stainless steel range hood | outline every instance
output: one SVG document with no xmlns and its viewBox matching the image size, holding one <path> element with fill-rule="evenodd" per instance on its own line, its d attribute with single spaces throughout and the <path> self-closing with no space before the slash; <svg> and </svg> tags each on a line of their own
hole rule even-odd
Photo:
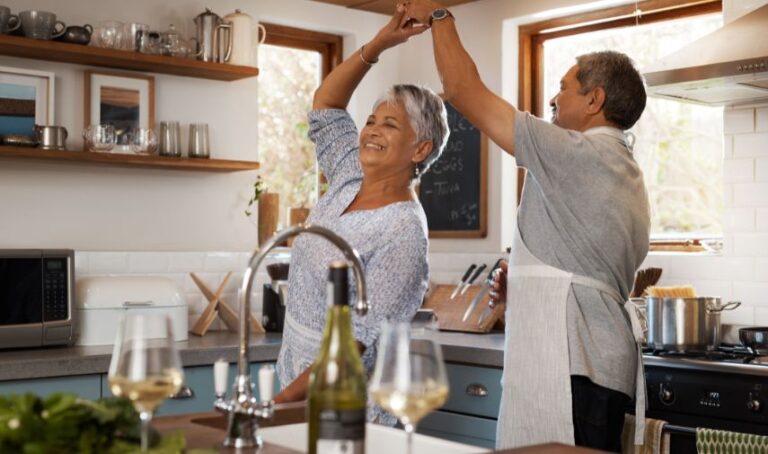
<svg viewBox="0 0 768 454">
<path fill-rule="evenodd" d="M 681 101 L 708 105 L 729 106 L 755 103 L 768 102 L 768 4 L 726 25 L 720 29 L 688 45 L 644 69 L 643 74 L 646 79 L 649 95 Z"/>
</svg>

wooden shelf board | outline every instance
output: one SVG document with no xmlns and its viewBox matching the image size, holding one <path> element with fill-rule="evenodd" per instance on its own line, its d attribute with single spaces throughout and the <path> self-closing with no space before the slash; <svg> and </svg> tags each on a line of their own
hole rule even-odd
<svg viewBox="0 0 768 454">
<path fill-rule="evenodd" d="M 0 55 L 12 56 L 42 60 L 120 69 L 133 70 L 225 81 L 232 81 L 257 76 L 259 72 L 258 68 L 253 67 L 215 63 L 183 58 L 149 54 L 144 54 L 139 52 L 101 48 L 53 41 L 39 40 L 16 36 L 0 35 Z"/>
<path fill-rule="evenodd" d="M 0 146 L 0 158 L 6 157 L 11 158 L 26 158 L 43 160 L 76 162 L 117 166 L 178 170 L 190 170 L 220 172 L 229 172 L 255 170 L 259 168 L 259 162 L 213 159 L 200 159 L 167 157 L 163 156 L 107 153 L 100 153 L 84 151 L 70 151 L 44 150 L 37 148 L 5 146 Z"/>
</svg>

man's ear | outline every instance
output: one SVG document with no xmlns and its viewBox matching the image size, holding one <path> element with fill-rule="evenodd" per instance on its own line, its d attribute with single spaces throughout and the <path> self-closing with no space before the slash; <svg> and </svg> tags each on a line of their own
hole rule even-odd
<svg viewBox="0 0 768 454">
<path fill-rule="evenodd" d="M 431 153 L 433 149 L 433 142 L 428 140 L 427 141 L 423 141 L 419 143 L 415 152 L 412 158 L 412 162 L 417 163 L 424 161 Z"/>
<path fill-rule="evenodd" d="M 589 92 L 589 103 L 587 109 L 587 113 L 592 114 L 596 114 L 600 112 L 604 107 L 605 101 L 606 96 L 605 91 L 602 87 L 598 86 Z"/>
</svg>

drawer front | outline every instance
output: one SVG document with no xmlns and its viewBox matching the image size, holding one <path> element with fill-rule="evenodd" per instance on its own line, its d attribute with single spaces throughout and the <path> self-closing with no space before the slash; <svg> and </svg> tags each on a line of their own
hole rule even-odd
<svg viewBox="0 0 768 454">
<path fill-rule="evenodd" d="M 495 443 L 496 421 L 492 419 L 457 414 L 441 411 L 435 411 L 426 416 L 417 426 L 417 432 L 427 435 L 439 438 L 486 448 L 491 450 L 495 448 Z"/>
<path fill-rule="evenodd" d="M 33 393 L 42 397 L 48 396 L 50 394 L 59 392 L 64 393 L 73 393 L 82 398 L 94 400 L 100 398 L 101 394 L 101 386 L 100 377 L 97 373 L 92 375 L 57 377 L 16 381 L 0 382 L 0 394 L 5 395 L 14 394 Z"/>
<path fill-rule="evenodd" d="M 498 418 L 499 406 L 501 399 L 501 379 L 502 369 L 452 364 L 446 365 L 450 388 L 450 395 L 443 409 L 451 411 L 490 418 Z"/>
</svg>

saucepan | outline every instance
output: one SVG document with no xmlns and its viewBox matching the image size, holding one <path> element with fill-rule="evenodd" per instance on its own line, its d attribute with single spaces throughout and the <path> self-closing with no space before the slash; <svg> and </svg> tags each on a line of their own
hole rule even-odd
<svg viewBox="0 0 768 454">
<path fill-rule="evenodd" d="M 756 355 L 759 356 L 763 356 L 768 355 L 768 327 L 751 327 L 747 328 L 743 328 L 739 329 L 739 340 Z"/>
<path fill-rule="evenodd" d="M 702 352 L 716 349 L 720 345 L 721 327 L 720 313 L 726 310 L 733 310 L 740 306 L 741 302 L 733 301 L 722 305 L 720 297 L 679 298 L 667 298 L 647 297 L 646 314 L 648 327 L 647 344 L 655 349 L 682 352 Z"/>
</svg>

